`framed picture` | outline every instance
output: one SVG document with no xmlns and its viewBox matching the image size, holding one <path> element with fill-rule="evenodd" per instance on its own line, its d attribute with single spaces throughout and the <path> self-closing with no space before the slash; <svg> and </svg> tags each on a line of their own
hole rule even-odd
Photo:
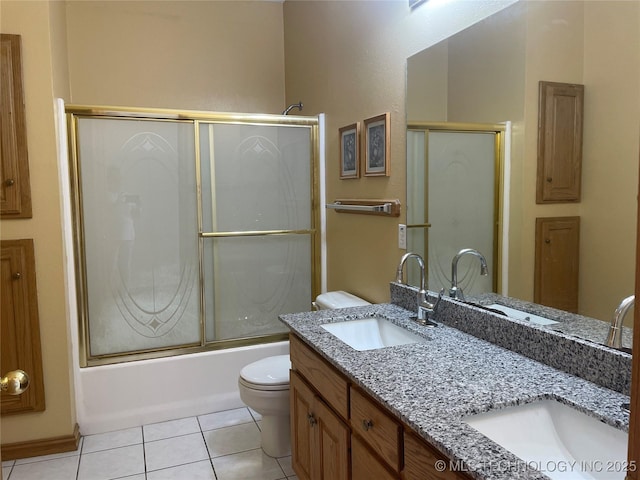
<svg viewBox="0 0 640 480">
<path fill-rule="evenodd" d="M 360 174 L 360 124 L 358 122 L 339 129 L 340 145 L 340 178 L 344 179 L 359 178 Z"/>
<path fill-rule="evenodd" d="M 390 113 L 386 113 L 370 118 L 364 121 L 365 137 L 365 176 L 389 176 L 390 172 L 389 163 L 390 165 L 389 154 L 390 149 L 389 144 L 390 133 L 389 130 L 389 123 Z"/>
</svg>

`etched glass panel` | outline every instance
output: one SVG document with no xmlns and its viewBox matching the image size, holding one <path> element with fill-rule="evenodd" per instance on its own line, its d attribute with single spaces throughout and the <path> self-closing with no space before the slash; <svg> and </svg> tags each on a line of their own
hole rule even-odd
<svg viewBox="0 0 640 480">
<path fill-rule="evenodd" d="M 278 315 L 310 310 L 312 298 L 311 285 L 311 235 L 276 235 L 271 236 L 224 238 L 205 238 L 204 264 L 205 268 L 206 336 L 207 342 L 288 332 L 288 328 L 278 320 Z"/>
<path fill-rule="evenodd" d="M 451 286 L 451 266 L 453 257 L 463 248 L 474 248 L 483 254 L 489 266 L 493 265 L 494 244 L 495 164 L 495 133 L 430 132 L 428 138 L 428 220 L 431 224 L 428 241 L 428 286 L 430 290 L 437 291 Z M 457 266 L 458 284 L 467 295 L 493 291 L 493 278 L 495 274 L 490 266 L 488 276 L 480 276 L 480 265 L 477 258 L 468 255 L 461 258 Z"/>
<path fill-rule="evenodd" d="M 281 230 L 306 230 L 311 228 L 311 148 L 310 129 L 305 127 L 253 125 L 200 124 L 200 134 L 203 232 L 235 232 Z"/>
<path fill-rule="evenodd" d="M 87 118 L 79 118 L 78 123 L 84 243 L 86 266 L 86 286 L 91 356 L 129 352 L 200 343 L 197 224 L 193 123 L 184 122 Z"/>
</svg>

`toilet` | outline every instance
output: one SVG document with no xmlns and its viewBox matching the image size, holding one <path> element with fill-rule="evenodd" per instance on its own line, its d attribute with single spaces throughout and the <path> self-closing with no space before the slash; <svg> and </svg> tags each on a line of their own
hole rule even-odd
<svg viewBox="0 0 640 480">
<path fill-rule="evenodd" d="M 290 455 L 289 386 L 289 372 L 291 364 L 289 355 L 278 355 L 265 358 L 249 364 L 241 369 L 238 383 L 241 400 L 249 407 L 262 416 L 261 431 L 261 447 L 266 454 L 272 457 L 281 457 Z M 370 305 L 367 301 L 344 291 L 334 291 L 319 295 L 314 303 L 314 309 L 323 310 Z"/>
</svg>

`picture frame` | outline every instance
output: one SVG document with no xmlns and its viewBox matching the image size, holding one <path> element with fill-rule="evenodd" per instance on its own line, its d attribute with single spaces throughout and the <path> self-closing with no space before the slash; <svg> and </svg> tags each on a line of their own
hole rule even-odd
<svg viewBox="0 0 640 480">
<path fill-rule="evenodd" d="M 352 124 L 339 128 L 340 156 L 340 179 L 354 179 L 360 177 L 360 123 L 357 122 Z"/>
<path fill-rule="evenodd" d="M 390 176 L 390 132 L 389 127 L 390 113 L 388 112 L 383 114 L 364 120 L 364 134 L 365 140 L 364 144 L 365 154 L 365 176 Z"/>
</svg>

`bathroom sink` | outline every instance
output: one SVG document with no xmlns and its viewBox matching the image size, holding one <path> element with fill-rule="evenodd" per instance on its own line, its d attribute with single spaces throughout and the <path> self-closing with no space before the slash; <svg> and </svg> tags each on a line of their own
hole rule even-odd
<svg viewBox="0 0 640 480">
<path fill-rule="evenodd" d="M 503 312 L 506 316 L 530 322 L 535 324 L 542 325 L 550 325 L 555 324 L 559 322 L 543 317 L 533 314 L 519 310 L 508 307 L 500 304 L 491 304 L 484 307 L 486 307 Z"/>
<path fill-rule="evenodd" d="M 364 319 L 324 324 L 320 326 L 356 350 L 360 351 L 377 349 L 391 346 L 422 342 L 426 340 L 425 338 L 410 332 L 381 317 L 373 317 Z"/>
<path fill-rule="evenodd" d="M 525 461 L 528 465 L 541 471 L 552 479 L 563 479 L 619 480 L 625 477 L 624 470 L 627 454 L 628 433 L 601 422 L 597 419 L 569 406 L 553 400 L 542 400 L 531 403 L 492 411 L 463 418 L 464 422 Z"/>
</svg>

